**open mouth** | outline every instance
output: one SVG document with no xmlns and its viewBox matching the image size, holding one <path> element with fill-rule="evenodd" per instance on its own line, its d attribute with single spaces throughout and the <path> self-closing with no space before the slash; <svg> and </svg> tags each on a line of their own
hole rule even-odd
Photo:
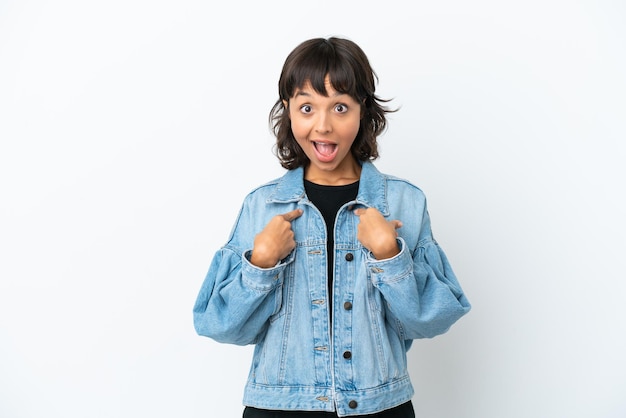
<svg viewBox="0 0 626 418">
<path fill-rule="evenodd" d="M 313 142 L 314 147 L 317 155 L 320 160 L 326 162 L 331 161 L 334 157 L 336 153 L 338 148 L 337 144 L 322 142 Z"/>
</svg>

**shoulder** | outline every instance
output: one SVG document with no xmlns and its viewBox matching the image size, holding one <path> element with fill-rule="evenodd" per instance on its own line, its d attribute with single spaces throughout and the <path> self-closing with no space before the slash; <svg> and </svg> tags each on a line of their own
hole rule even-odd
<svg viewBox="0 0 626 418">
<path fill-rule="evenodd" d="M 377 208 L 381 213 L 385 214 L 390 207 L 396 207 L 400 206 L 407 207 L 411 206 L 416 207 L 425 203 L 425 199 L 423 191 L 409 180 L 392 175 L 380 172 L 371 162 L 362 164 L 361 183 L 358 200 L 364 203 Z"/>
<path fill-rule="evenodd" d="M 274 190 L 280 182 L 280 181 L 282 177 L 279 177 L 260 184 L 251 189 L 247 196 L 252 196 L 250 195 L 269 193 L 273 192 Z"/>
<path fill-rule="evenodd" d="M 303 173 L 303 169 L 294 169 L 288 171 L 281 176 L 255 187 L 246 197 L 246 201 L 254 201 L 264 203 L 284 203 L 293 202 L 301 198 L 304 194 Z"/>
<path fill-rule="evenodd" d="M 396 193 L 404 195 L 409 194 L 415 197 L 419 197 L 425 200 L 425 194 L 422 189 L 410 180 L 390 174 L 385 173 L 381 173 L 381 175 L 384 179 L 388 189 L 388 193 Z"/>
<path fill-rule="evenodd" d="M 272 195 L 276 189 L 279 183 L 279 179 L 274 179 L 267 182 L 257 185 L 246 194 L 243 202 L 244 206 L 251 206 L 255 207 L 260 205 L 261 206 L 265 205 Z"/>
</svg>

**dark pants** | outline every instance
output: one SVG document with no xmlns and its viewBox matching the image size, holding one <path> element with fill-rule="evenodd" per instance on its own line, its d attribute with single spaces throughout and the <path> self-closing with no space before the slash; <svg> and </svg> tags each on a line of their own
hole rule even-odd
<svg viewBox="0 0 626 418">
<path fill-rule="evenodd" d="M 246 407 L 243 414 L 243 418 L 327 418 L 336 418 L 337 414 L 333 412 L 321 412 L 299 411 L 275 411 L 252 408 L 253 407 Z M 394 408 L 375 414 L 351 417 L 352 418 L 415 418 L 414 410 L 411 401 Z"/>
</svg>

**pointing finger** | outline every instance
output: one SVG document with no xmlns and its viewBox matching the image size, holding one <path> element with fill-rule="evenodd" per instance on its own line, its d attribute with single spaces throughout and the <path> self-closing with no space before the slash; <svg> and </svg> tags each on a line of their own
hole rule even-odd
<svg viewBox="0 0 626 418">
<path fill-rule="evenodd" d="M 282 216 L 285 220 L 290 222 L 297 218 L 301 216 L 303 212 L 302 209 L 295 209 L 295 210 L 285 213 Z"/>
</svg>

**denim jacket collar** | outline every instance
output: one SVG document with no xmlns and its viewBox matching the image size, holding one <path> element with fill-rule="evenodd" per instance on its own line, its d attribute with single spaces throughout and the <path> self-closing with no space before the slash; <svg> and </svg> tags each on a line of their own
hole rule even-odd
<svg viewBox="0 0 626 418">
<path fill-rule="evenodd" d="M 387 198 L 386 179 L 371 162 L 363 162 L 360 180 L 360 184 L 356 202 L 367 207 L 373 207 L 386 217 L 389 213 Z M 276 188 L 268 198 L 267 203 L 287 203 L 302 200 L 305 196 L 304 184 L 303 180 L 304 174 L 304 168 L 300 167 L 289 171 L 282 177 L 277 182 Z"/>
</svg>

